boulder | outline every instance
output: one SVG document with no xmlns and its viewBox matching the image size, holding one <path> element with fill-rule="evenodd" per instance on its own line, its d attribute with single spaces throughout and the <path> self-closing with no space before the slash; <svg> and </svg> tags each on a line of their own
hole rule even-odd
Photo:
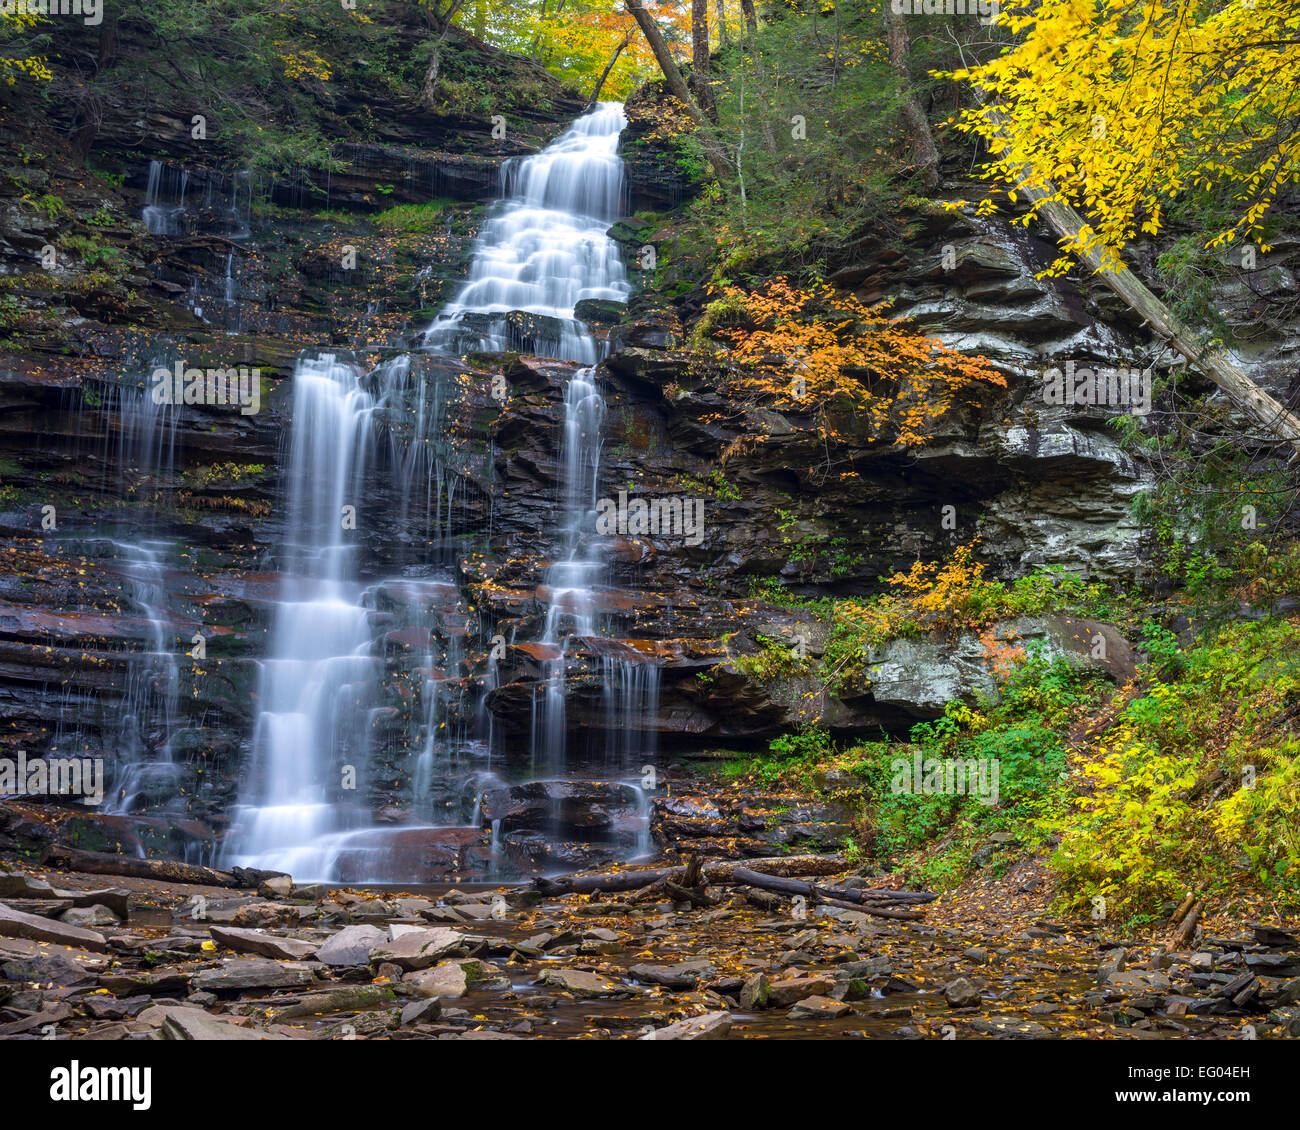
<svg viewBox="0 0 1300 1130">
<path fill-rule="evenodd" d="M 803 999 L 828 993 L 835 985 L 830 977 L 800 977 L 775 981 L 770 984 L 767 1003 L 768 1007 L 788 1007 Z"/>
<path fill-rule="evenodd" d="M 351 925 L 345 927 L 316 950 L 315 959 L 331 966 L 353 966 L 368 965 L 370 961 L 370 951 L 386 941 L 385 931 L 371 925 Z"/>
<path fill-rule="evenodd" d="M 413 927 L 390 940 L 381 943 L 369 951 L 370 963 L 393 963 L 407 972 L 429 968 L 451 954 L 463 952 L 469 943 L 469 936 L 463 935 L 448 927 Z"/>
<path fill-rule="evenodd" d="M 414 995 L 421 998 L 458 999 L 467 991 L 471 979 L 469 970 L 462 963 L 452 962 L 445 962 L 430 969 L 425 969 L 406 974 L 403 978 L 403 983 L 409 986 Z"/>
<path fill-rule="evenodd" d="M 710 976 L 716 971 L 714 965 L 706 960 L 695 960 L 678 963 L 672 966 L 653 965 L 645 964 L 633 966 L 629 971 L 632 977 L 639 981 L 667 986 L 671 988 L 684 989 L 694 988 L 702 978 Z"/>
<path fill-rule="evenodd" d="M 99 904 L 86 907 L 72 907 L 62 912 L 59 916 L 59 920 L 68 925 L 85 928 L 92 928 L 98 926 L 109 926 L 118 925 L 120 921 L 119 916 L 106 906 Z"/>
<path fill-rule="evenodd" d="M 787 1011 L 788 1018 L 795 1020 L 829 1020 L 838 1018 L 853 1011 L 851 1006 L 843 1002 L 824 996 L 816 995 L 798 1002 Z"/>
<path fill-rule="evenodd" d="M 981 998 L 981 992 L 974 984 L 964 977 L 958 977 L 944 986 L 942 991 L 945 999 L 951 1008 L 963 1008 L 977 1005 Z"/>
</svg>

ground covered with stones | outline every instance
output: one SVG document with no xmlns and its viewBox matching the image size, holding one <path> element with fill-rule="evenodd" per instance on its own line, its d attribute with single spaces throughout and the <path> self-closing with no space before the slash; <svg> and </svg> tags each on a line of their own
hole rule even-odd
<svg viewBox="0 0 1300 1130">
<path fill-rule="evenodd" d="M 617 894 L 546 896 L 529 886 L 408 891 L 338 889 L 272 880 L 256 893 L 0 866 L 0 1037 L 14 1039 L 123 1040 L 885 1038 L 1283 1038 L 1300 1037 L 1300 936 L 1294 931 L 1248 923 L 1218 935 L 1212 922 L 1189 949 L 1169 951 L 1159 933 L 1127 936 L 1112 926 L 1059 920 L 1046 912 L 1030 864 L 1005 879 L 1004 887 L 952 892 L 927 905 L 923 921 L 897 921 L 741 886 L 713 888 L 711 908 Z M 866 879 L 849 874 L 817 879 L 828 886 L 867 886 Z"/>
</svg>

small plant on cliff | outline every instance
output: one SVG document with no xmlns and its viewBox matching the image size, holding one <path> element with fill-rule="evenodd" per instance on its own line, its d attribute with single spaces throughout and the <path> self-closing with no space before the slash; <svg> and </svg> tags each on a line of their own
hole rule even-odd
<svg viewBox="0 0 1300 1130">
<path fill-rule="evenodd" d="M 812 673 L 814 666 L 812 660 L 799 654 L 798 645 L 760 635 L 756 638 L 762 650 L 754 654 L 737 656 L 734 662 L 737 669 L 742 673 L 760 681 L 767 681 L 798 677 Z"/>
</svg>

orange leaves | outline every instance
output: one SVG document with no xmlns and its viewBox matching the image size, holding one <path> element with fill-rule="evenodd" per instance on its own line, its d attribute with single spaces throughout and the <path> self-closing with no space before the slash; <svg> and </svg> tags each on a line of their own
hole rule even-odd
<svg viewBox="0 0 1300 1130">
<path fill-rule="evenodd" d="M 868 415 L 872 443 L 892 431 L 895 445 L 914 446 L 926 442 L 928 426 L 949 410 L 963 391 L 982 384 L 1005 387 L 1005 378 L 981 358 L 962 355 L 907 326 L 903 319 L 886 317 L 884 302 L 869 306 L 824 284 L 801 289 L 779 276 L 756 292 L 730 286 L 718 289 L 707 319 L 718 327 L 713 333 L 731 344 L 731 354 L 741 367 L 731 390 L 756 401 L 768 401 L 784 408 L 820 412 L 830 408 L 845 408 Z"/>
</svg>

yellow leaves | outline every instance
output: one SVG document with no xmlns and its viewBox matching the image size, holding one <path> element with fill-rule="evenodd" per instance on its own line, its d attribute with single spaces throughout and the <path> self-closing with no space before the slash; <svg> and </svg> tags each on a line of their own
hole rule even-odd
<svg viewBox="0 0 1300 1130">
<path fill-rule="evenodd" d="M 950 74 L 975 85 L 989 104 L 966 112 L 957 128 L 984 138 L 994 158 L 990 170 L 1015 202 L 1021 184 L 1053 184 L 1062 200 L 1088 213 L 1096 230 L 1062 244 L 1066 254 L 1096 252 L 1110 268 L 1136 232 L 1155 235 L 1162 228 L 1161 204 L 1191 187 L 1218 195 L 1235 217 L 1217 237 L 1225 242 L 1262 238 L 1261 224 L 1283 188 L 1300 180 L 1300 136 L 1290 99 L 1300 83 L 1300 53 L 1294 49 L 1300 18 L 1291 0 L 1260 0 L 1211 6 L 1188 0 L 1107 0 L 1095 5 L 1067 0 L 1005 0 L 1000 23 L 1023 32 L 1023 40 L 986 65 Z"/>
<path fill-rule="evenodd" d="M 283 64 L 286 78 L 293 80 L 304 78 L 314 78 L 320 81 L 328 81 L 331 76 L 329 65 L 318 53 L 309 49 L 301 48 L 289 51 L 279 50 L 283 44 L 276 43 L 278 56 Z"/>
</svg>

